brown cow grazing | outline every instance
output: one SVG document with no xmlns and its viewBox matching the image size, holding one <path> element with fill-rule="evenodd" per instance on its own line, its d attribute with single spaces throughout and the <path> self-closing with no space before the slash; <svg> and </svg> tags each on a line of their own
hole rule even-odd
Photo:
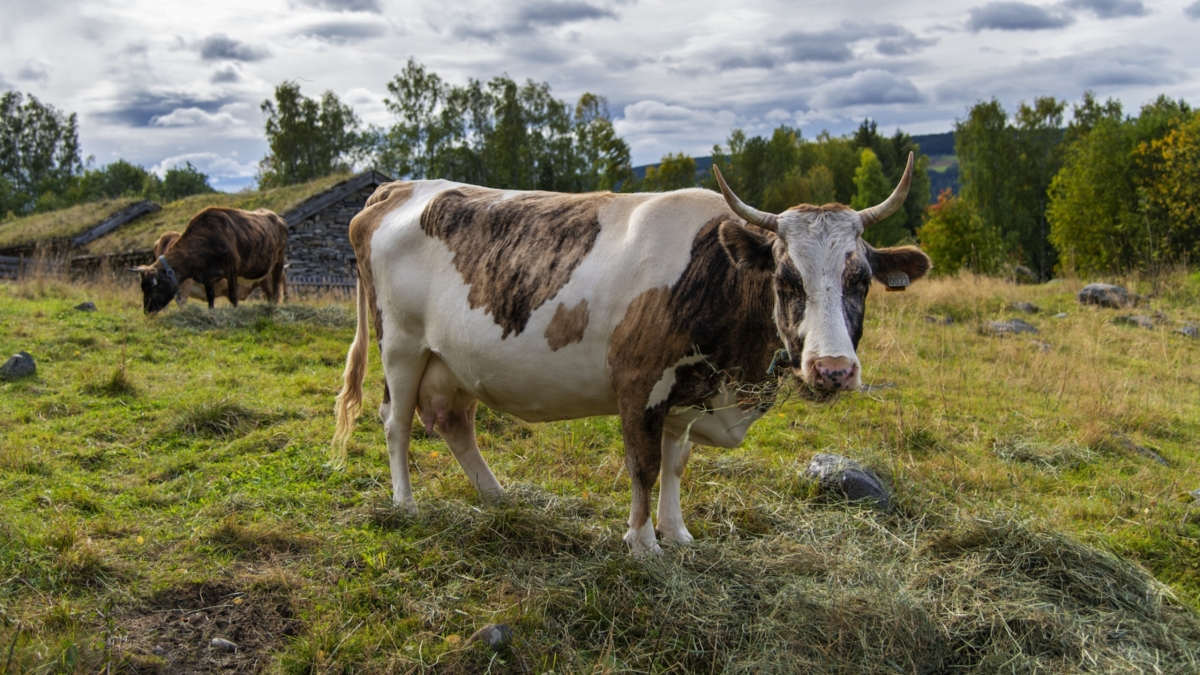
<svg viewBox="0 0 1200 675">
<path fill-rule="evenodd" d="M 185 304 L 189 297 L 200 299 L 206 299 L 205 291 L 190 279 L 180 282 L 180 288 L 176 300 L 179 305 Z M 167 250 L 181 235 L 179 231 L 170 230 L 163 233 L 155 243 L 153 249 L 156 258 L 164 254 Z M 239 279 L 238 290 L 239 301 L 244 301 L 251 295 L 256 288 L 263 288 L 264 297 L 267 293 L 264 283 L 264 279 L 250 281 L 243 279 Z M 215 283 L 215 296 L 228 295 L 228 283 L 224 278 Z"/>
<path fill-rule="evenodd" d="M 178 239 L 159 255 L 153 264 L 130 269 L 141 274 L 144 312 L 157 312 L 183 293 L 182 284 L 190 280 L 203 285 L 210 310 L 214 305 L 219 282 L 225 284 L 225 293 L 235 308 L 239 301 L 239 279 L 248 286 L 256 280 L 263 285 L 264 292 L 272 302 L 278 303 L 283 293 L 287 232 L 286 221 L 266 208 L 251 212 L 232 208 L 210 207 L 194 216 Z"/>
</svg>

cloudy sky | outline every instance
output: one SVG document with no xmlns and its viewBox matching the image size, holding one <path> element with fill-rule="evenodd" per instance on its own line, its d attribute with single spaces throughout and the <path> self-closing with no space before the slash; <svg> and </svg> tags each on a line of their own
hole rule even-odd
<svg viewBox="0 0 1200 675">
<path fill-rule="evenodd" d="M 226 191 L 249 185 L 265 149 L 260 105 L 283 80 L 295 80 L 310 97 L 332 89 L 368 123 L 390 124 L 382 102 L 388 82 L 412 56 L 452 83 L 504 74 L 549 82 L 556 97 L 573 101 L 586 90 L 607 96 L 618 130 L 633 148 L 634 164 L 655 163 L 666 151 L 705 155 L 736 126 L 760 134 L 782 123 L 796 125 L 810 138 L 823 130 L 845 134 L 868 115 L 889 133 L 897 127 L 914 134 L 948 131 L 974 101 L 996 97 L 1010 110 L 1020 101 L 1048 94 L 1076 102 L 1087 89 L 1121 100 L 1129 111 L 1163 93 L 1200 105 L 1200 0 L 1063 0 L 1058 2 L 870 0 L 809 3 L 769 0 L 513 0 L 506 2 L 413 0 L 3 0 L 0 11 L 0 90 L 19 89 L 79 116 L 83 151 L 101 165 L 121 157 L 160 172 L 190 159 Z"/>
</svg>

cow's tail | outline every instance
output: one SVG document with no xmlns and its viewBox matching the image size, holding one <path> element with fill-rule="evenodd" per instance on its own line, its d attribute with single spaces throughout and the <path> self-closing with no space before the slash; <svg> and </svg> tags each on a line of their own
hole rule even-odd
<svg viewBox="0 0 1200 675">
<path fill-rule="evenodd" d="M 363 274 L 359 274 L 356 287 L 357 301 L 357 327 L 355 337 L 348 351 L 344 375 L 344 385 L 335 402 L 336 427 L 331 449 L 331 461 L 336 466 L 344 465 L 347 453 L 346 447 L 362 407 L 362 395 L 368 360 L 369 330 L 370 315 L 368 308 L 368 295 L 367 282 Z"/>
</svg>

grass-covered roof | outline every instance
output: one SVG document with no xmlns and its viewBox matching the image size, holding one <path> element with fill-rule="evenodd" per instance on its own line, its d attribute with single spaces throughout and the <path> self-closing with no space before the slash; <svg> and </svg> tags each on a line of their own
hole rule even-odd
<svg viewBox="0 0 1200 675">
<path fill-rule="evenodd" d="M 169 230 L 183 231 L 189 221 L 196 213 L 210 206 L 221 206 L 250 210 L 265 208 L 282 215 L 299 205 L 311 197 L 351 177 L 349 173 L 326 177 L 303 184 L 271 189 L 233 193 L 213 193 L 193 196 L 165 204 L 162 210 L 139 218 L 114 232 L 83 247 L 84 252 L 91 254 L 104 254 L 151 248 L 162 232 Z"/>
<path fill-rule="evenodd" d="M 138 198 L 124 198 L 86 203 L 60 210 L 34 214 L 0 223 L 0 248 L 41 241 L 46 241 L 77 236 L 95 226 L 110 216 L 138 201 Z"/>
</svg>

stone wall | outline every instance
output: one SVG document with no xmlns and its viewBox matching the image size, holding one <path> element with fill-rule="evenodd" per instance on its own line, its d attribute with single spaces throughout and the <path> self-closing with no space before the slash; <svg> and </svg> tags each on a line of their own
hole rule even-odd
<svg viewBox="0 0 1200 675">
<path fill-rule="evenodd" d="M 290 228 L 287 257 L 289 264 L 287 272 L 289 277 L 303 276 L 348 277 L 356 276 L 356 258 L 348 237 L 348 231 L 350 220 L 362 210 L 368 197 L 375 191 L 375 185 L 369 185 Z"/>
</svg>

